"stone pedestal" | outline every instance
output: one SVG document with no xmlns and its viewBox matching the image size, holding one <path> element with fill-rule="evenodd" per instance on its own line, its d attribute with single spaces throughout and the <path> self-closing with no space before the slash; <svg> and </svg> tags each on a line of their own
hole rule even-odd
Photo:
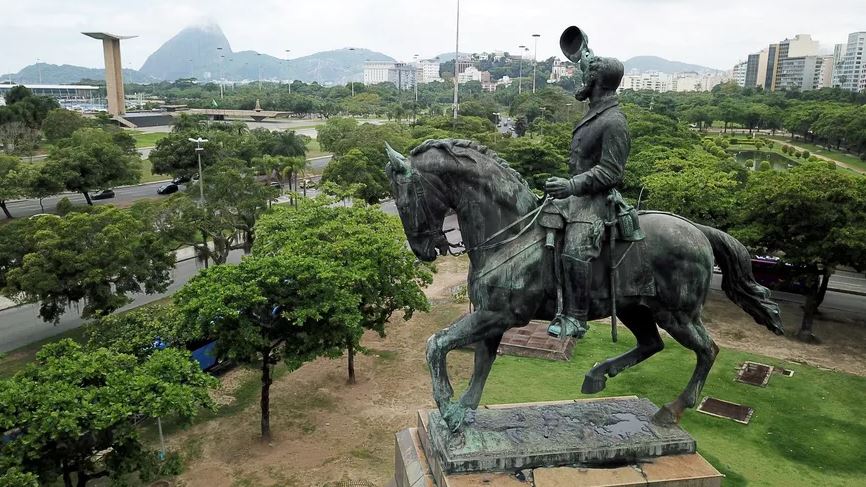
<svg viewBox="0 0 866 487">
<path fill-rule="evenodd" d="M 649 401 L 632 397 L 479 407 L 475 422 L 461 442 L 449 444 L 437 436 L 438 411 L 419 410 L 417 427 L 400 431 L 396 436 L 395 482 L 396 487 L 464 487 L 490 485 L 534 487 L 581 486 L 615 486 L 716 487 L 721 485 L 722 475 L 699 455 L 694 453 L 695 445 L 690 436 L 678 427 L 666 428 L 644 424 L 655 410 Z"/>
</svg>

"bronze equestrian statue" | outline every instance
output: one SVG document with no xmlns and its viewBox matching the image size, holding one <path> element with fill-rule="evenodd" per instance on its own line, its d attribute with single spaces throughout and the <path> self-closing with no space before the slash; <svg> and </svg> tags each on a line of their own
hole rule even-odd
<svg viewBox="0 0 866 487">
<path fill-rule="evenodd" d="M 665 212 L 641 212 L 639 227 L 634 210 L 618 202 L 614 187 L 621 181 L 629 147 L 627 125 L 612 96 L 623 69 L 617 60 L 595 58 L 586 46 L 586 36 L 574 26 L 565 31 L 561 45 L 569 58 L 579 63 L 584 83 L 578 95 L 590 99 L 590 112 L 575 130 L 571 158 L 572 179 L 550 179 L 545 186 L 550 198 L 538 198 L 520 175 L 490 149 L 467 140 L 429 140 L 412 150 L 409 159 L 387 147 L 390 162 L 385 168 L 411 250 L 422 260 L 431 262 L 451 249 L 442 227 L 447 212 L 455 211 L 470 262 L 469 295 L 475 310 L 430 337 L 426 352 L 437 407 L 451 431 L 459 431 L 473 416 L 505 330 L 526 325 L 531 319 L 554 319 L 551 332 L 581 336 L 585 329 L 581 321 L 602 319 L 615 314 L 636 337 L 637 345 L 622 355 L 604 360 L 587 372 L 581 391 L 587 393 L 600 392 L 609 378 L 659 352 L 665 346 L 658 330 L 659 326 L 698 358 L 691 380 L 680 395 L 657 412 L 653 420 L 660 423 L 678 422 L 685 408 L 694 407 L 719 349 L 701 323 L 701 311 L 710 286 L 714 262 L 723 270 L 722 287 L 728 297 L 769 330 L 783 335 L 778 306 L 769 299 L 769 291 L 754 281 L 748 249 L 726 233 Z M 475 343 L 475 367 L 468 386 L 459 400 L 455 402 L 445 363 L 448 351 Z M 559 277 L 557 257 L 548 247 L 560 249 L 568 272 Z M 560 283 L 572 287 L 563 294 Z"/>
</svg>

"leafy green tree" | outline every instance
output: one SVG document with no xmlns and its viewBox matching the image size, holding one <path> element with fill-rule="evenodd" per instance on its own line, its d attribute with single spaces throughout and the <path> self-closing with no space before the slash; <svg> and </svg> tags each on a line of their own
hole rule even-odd
<svg viewBox="0 0 866 487">
<path fill-rule="evenodd" d="M 174 132 L 159 140 L 149 155 L 155 173 L 191 177 L 198 174 L 198 156 L 195 150 L 195 143 L 188 141 L 194 134 L 187 132 Z M 221 147 L 214 143 L 208 143 L 200 154 L 202 167 L 208 167 L 212 166 L 221 159 Z M 208 136 L 206 133 L 197 135 Z"/>
<path fill-rule="evenodd" d="M 691 161 L 678 170 L 657 171 L 642 178 L 648 192 L 647 207 L 652 209 L 672 212 L 714 227 L 725 228 L 731 223 L 732 213 L 736 205 L 736 192 L 740 185 L 733 174 L 719 170 L 710 163 L 697 164 Z M 673 161 L 668 161 L 660 164 L 662 165 Z"/>
<path fill-rule="evenodd" d="M 347 272 L 350 280 L 344 284 L 360 300 L 356 303 L 360 321 L 341 323 L 341 343 L 347 352 L 349 383 L 355 383 L 354 355 L 356 350 L 363 350 L 360 341 L 364 330 L 372 330 L 381 336 L 385 336 L 385 327 L 394 312 L 401 311 L 404 319 L 409 319 L 416 310 L 428 311 L 429 305 L 421 287 L 431 283 L 431 274 L 426 267 L 417 265 L 414 255 L 407 249 L 401 223 L 394 217 L 386 214 L 376 207 L 366 206 L 339 207 L 330 205 L 325 201 L 305 202 L 297 208 L 275 208 L 258 223 L 256 231 L 259 236 L 254 251 L 254 255 L 305 255 L 327 262 Z"/>
<path fill-rule="evenodd" d="M 6 201 L 22 197 L 28 194 L 28 185 L 30 177 L 30 173 L 18 157 L 4 155 L 0 154 L 0 207 L 7 218 L 11 219 L 12 216 L 7 207 Z"/>
<path fill-rule="evenodd" d="M 55 109 L 48 112 L 42 124 L 42 131 L 48 141 L 54 143 L 61 139 L 70 137 L 76 131 L 87 126 L 89 122 L 82 116 L 74 111 L 63 109 Z"/>
<path fill-rule="evenodd" d="M 838 266 L 850 266 L 860 270 L 866 269 L 866 214 L 861 203 L 866 197 L 866 180 L 828 167 L 825 163 L 805 162 L 787 171 L 772 171 L 753 174 L 741 198 L 742 224 L 734 232 L 737 237 L 762 253 L 781 252 L 784 260 L 803 269 L 808 285 L 803 320 L 798 336 L 805 340 L 813 340 L 813 317 L 825 294 L 829 278 Z"/>
<path fill-rule="evenodd" d="M 322 184 L 333 183 L 341 187 L 346 187 L 357 185 L 357 192 L 355 196 L 369 204 L 375 204 L 390 194 L 390 187 L 382 166 L 377 162 L 370 162 L 359 149 L 352 149 L 346 154 L 334 157 L 325 168 L 321 180 Z"/>
<path fill-rule="evenodd" d="M 150 228 L 150 223 L 137 218 L 130 212 L 112 207 L 97 207 L 87 212 L 73 212 L 61 217 L 52 215 L 12 222 L 0 228 L 0 293 L 18 301 L 40 303 L 39 315 L 44 321 L 57 323 L 65 310 L 74 303 L 84 303 L 80 313 L 84 319 L 108 314 L 130 302 L 129 294 L 143 291 L 149 293 L 166 291 L 176 259 L 164 239 Z"/>
<path fill-rule="evenodd" d="M 41 136 L 39 131 L 21 122 L 14 121 L 0 125 L 0 143 L 2 143 L 6 153 L 24 156 L 31 156 L 37 147 Z"/>
<path fill-rule="evenodd" d="M 64 187 L 64 175 L 60 173 L 60 167 L 46 164 L 40 167 L 31 167 L 27 168 L 27 197 L 38 198 L 42 212 L 45 213 L 45 209 L 43 203 L 44 198 L 57 194 L 63 191 Z"/>
<path fill-rule="evenodd" d="M 217 339 L 218 354 L 233 361 L 244 363 L 261 363 L 261 433 L 263 442 L 271 441 L 269 388 L 273 381 L 273 366 L 281 360 L 292 370 L 317 357 L 338 355 L 343 336 L 343 328 L 359 322 L 358 297 L 350 291 L 348 272 L 329 261 L 302 254 L 281 253 L 273 256 L 244 258 L 239 265 L 222 265 L 206 269 L 196 276 L 175 295 L 175 303 L 186 321 L 200 325 L 206 334 Z"/>
<path fill-rule="evenodd" d="M 71 137 L 62 140 L 50 151 L 47 162 L 48 170 L 52 175 L 57 175 L 67 190 L 83 193 L 88 204 L 93 205 L 89 193 L 93 190 L 110 188 L 117 185 L 137 183 L 141 175 L 141 164 L 139 154 L 130 147 L 126 138 L 129 134 L 117 135 L 97 128 L 84 128 L 76 131 Z"/>
<path fill-rule="evenodd" d="M 547 178 L 552 176 L 563 177 L 567 174 L 566 160 L 556 147 L 544 140 L 524 138 L 508 139 L 498 154 L 508 161 L 509 165 L 516 170 L 530 182 L 531 186 L 537 189 L 542 189 Z"/>
<path fill-rule="evenodd" d="M 195 342 L 203 338 L 202 328 L 195 323 L 185 322 L 173 304 L 166 305 L 146 305 L 126 312 L 111 314 L 86 325 L 87 346 L 91 349 L 105 348 L 116 352 L 134 356 L 142 362 L 158 350 L 153 345 L 158 340 L 167 346 L 183 349 L 187 343 Z"/>
<path fill-rule="evenodd" d="M 22 482 L 36 475 L 42 484 L 52 484 L 60 476 L 65 486 L 84 486 L 92 480 L 105 477 L 119 483 L 132 472 L 147 481 L 158 468 L 158 455 L 144 443 L 134 422 L 136 418 L 151 418 L 171 414 L 187 420 L 195 416 L 201 407 L 214 407 L 207 390 L 215 385 L 216 380 L 201 372 L 186 352 L 167 350 L 157 352 L 141 364 L 132 356 L 102 349 L 88 351 L 69 339 L 44 346 L 37 354 L 36 360 L 12 378 L 0 381 L 0 431 L 15 431 L 0 451 L 0 467 L 18 468 L 17 481 Z"/>
</svg>

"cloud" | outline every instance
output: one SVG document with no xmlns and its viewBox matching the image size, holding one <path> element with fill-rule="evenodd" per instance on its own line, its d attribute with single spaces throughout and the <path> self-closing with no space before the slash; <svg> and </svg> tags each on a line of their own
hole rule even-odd
<svg viewBox="0 0 866 487">
<path fill-rule="evenodd" d="M 185 26 L 209 22 L 220 24 L 234 50 L 255 50 L 283 58 L 289 48 L 293 57 L 344 47 L 362 47 L 380 51 L 400 59 L 411 59 L 413 54 L 429 57 L 454 50 L 456 1 L 423 2 L 416 0 L 322 0 L 312 1 L 261 0 L 241 2 L 225 0 L 151 0 L 144 2 L 109 0 L 48 0 L 28 1 L 3 0 L 0 22 L 0 72 L 15 72 L 37 60 L 97 67 L 103 64 L 99 43 L 80 34 L 84 30 L 98 30 L 140 36 L 123 44 L 123 67 L 139 68 L 149 54 Z M 768 44 L 801 33 L 810 33 L 828 49 L 854 31 L 866 30 L 866 3 L 861 0 L 834 0 L 829 8 L 817 8 L 813 1 L 797 0 L 755 2 L 750 0 L 707 1 L 685 0 L 546 0 L 531 2 L 520 0 L 462 0 L 460 51 L 516 50 L 520 43 L 535 47 L 530 34 L 539 33 L 538 57 L 560 56 L 557 38 L 566 25 L 577 24 L 589 34 L 591 47 L 598 53 L 623 58 L 648 54 L 725 69 Z"/>
</svg>

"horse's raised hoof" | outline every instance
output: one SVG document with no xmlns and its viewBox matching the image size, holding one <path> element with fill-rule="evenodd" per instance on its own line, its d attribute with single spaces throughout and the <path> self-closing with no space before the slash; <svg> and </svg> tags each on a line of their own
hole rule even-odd
<svg viewBox="0 0 866 487">
<path fill-rule="evenodd" d="M 606 386 L 606 380 L 608 378 L 604 375 L 599 376 L 601 377 L 594 376 L 590 374 L 586 374 L 582 385 L 581 392 L 585 394 L 593 394 L 602 391 Z"/>
<path fill-rule="evenodd" d="M 672 426 L 678 424 L 679 420 L 678 416 L 669 405 L 665 405 L 656 412 L 652 419 L 652 423 L 662 426 Z"/>
</svg>

